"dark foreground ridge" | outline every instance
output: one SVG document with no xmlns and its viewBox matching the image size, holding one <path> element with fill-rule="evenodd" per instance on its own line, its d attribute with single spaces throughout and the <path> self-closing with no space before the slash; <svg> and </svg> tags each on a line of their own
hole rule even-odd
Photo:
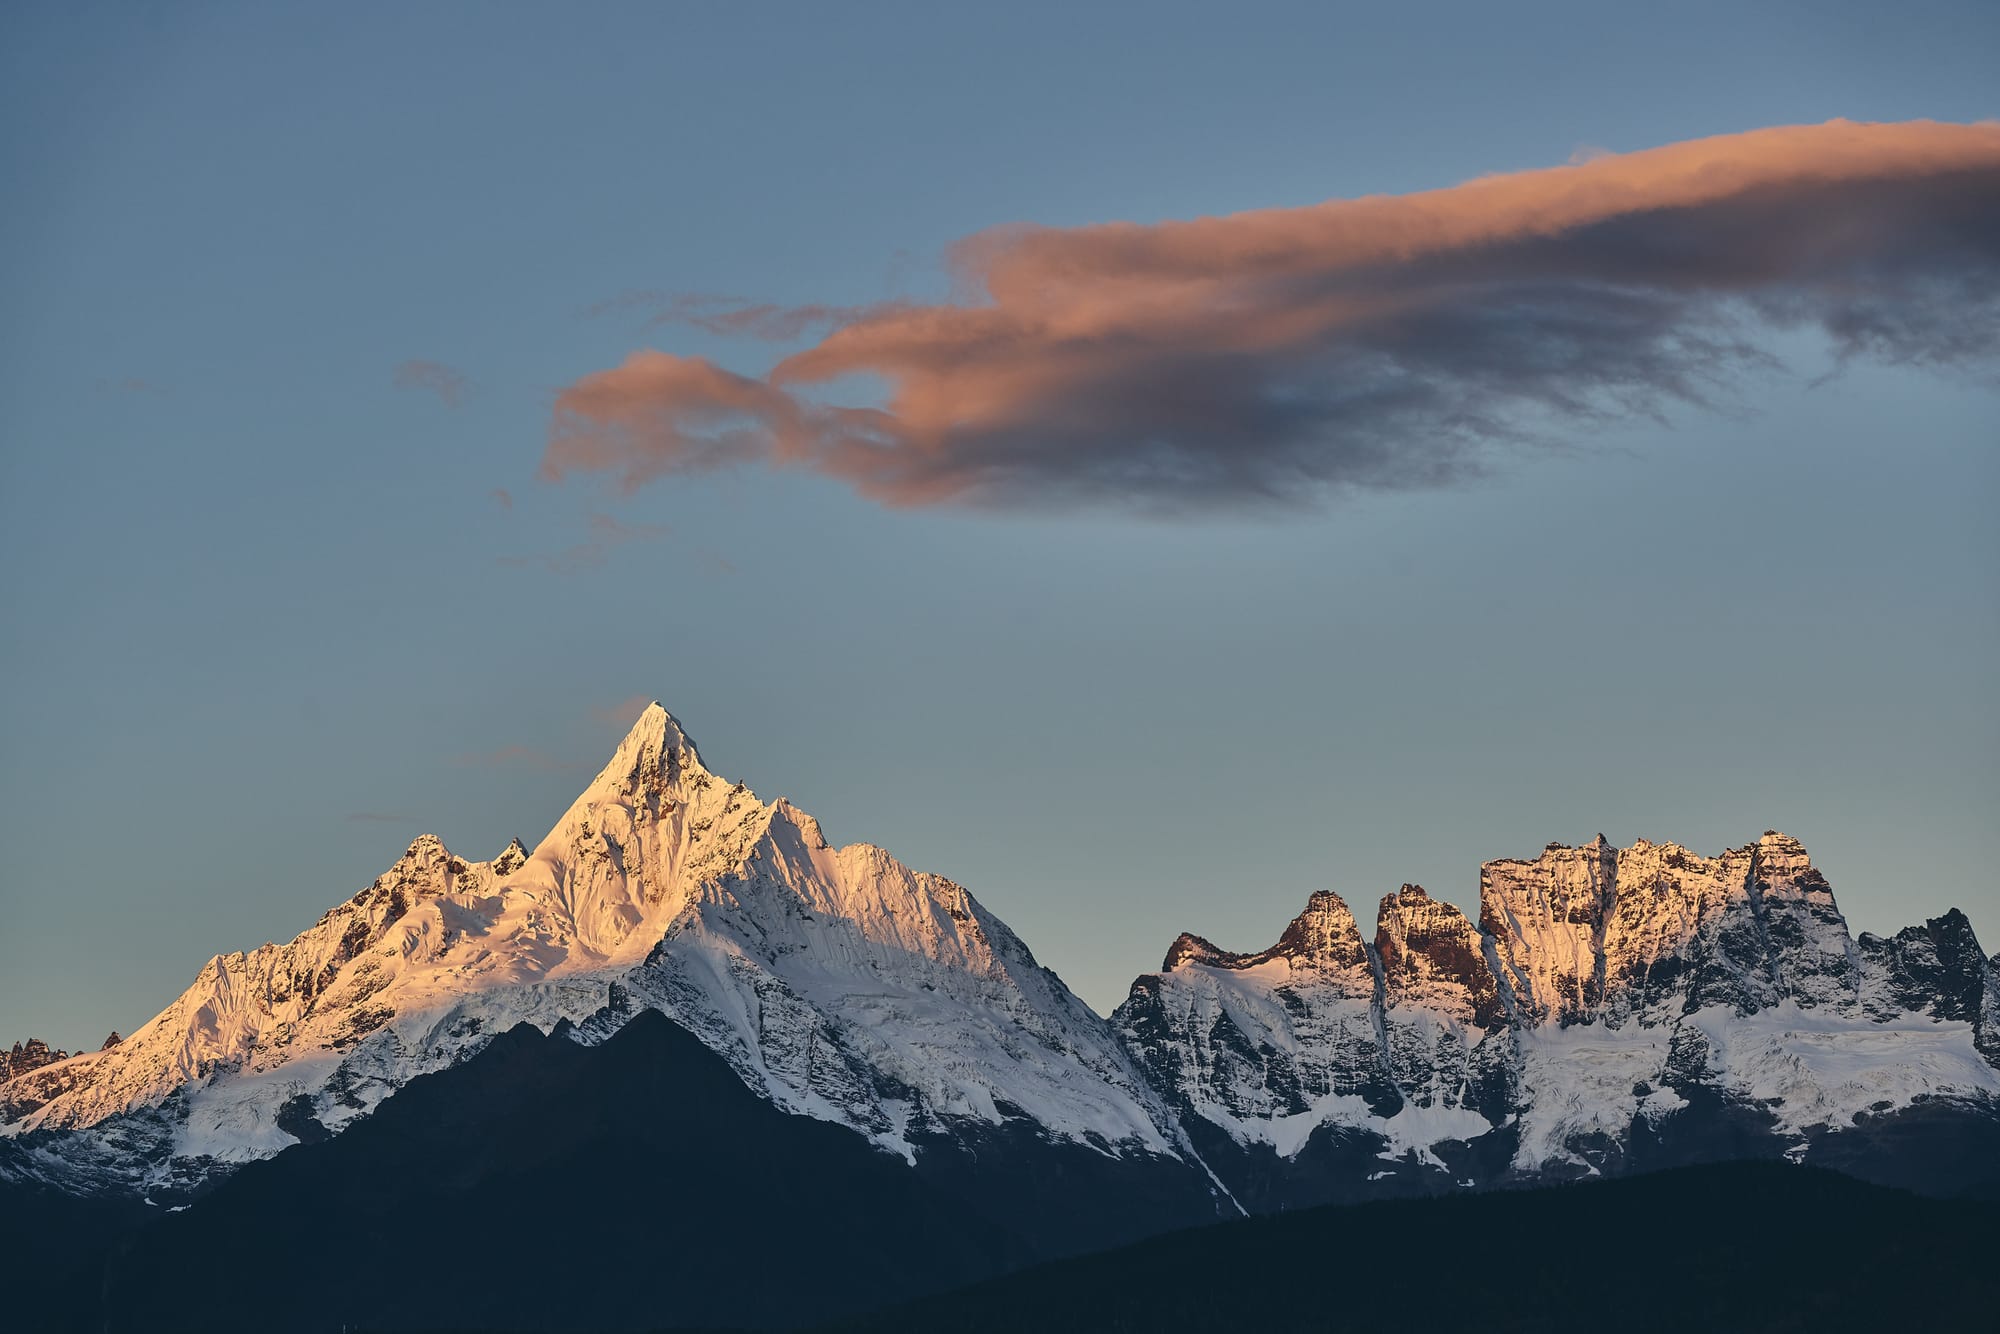
<svg viewBox="0 0 2000 1334">
<path fill-rule="evenodd" d="M 1409 884 L 1381 900 L 1369 935 L 1337 892 L 1319 889 L 1270 948 L 1242 955 L 1184 934 L 1111 1016 L 1099 1016 L 961 884 L 912 869 L 870 844 L 834 848 L 812 816 L 710 772 L 677 720 L 653 704 L 533 853 L 517 840 L 488 862 L 467 861 L 425 834 L 376 880 L 287 943 L 215 957 L 161 1014 L 107 1049 L 60 1059 L 25 1043 L 0 1088 L 0 1179 L 212 1213 L 202 1201 L 248 1160 L 347 1134 L 415 1079 L 465 1061 L 512 1024 L 569 1022 L 592 1044 L 644 1010 L 671 1015 L 767 1106 L 827 1121 L 917 1170 L 901 1189 L 943 1191 L 1044 1259 L 1237 1215 L 1632 1174 L 1710 1162 L 1781 1157 L 1935 1195 L 2000 1194 L 2000 964 L 1956 910 L 1887 937 L 1853 934 L 1802 843 L 1776 830 L 1711 858 L 1674 844 L 1591 842 L 1483 864 L 1477 919 Z M 629 1146 L 613 1145 L 593 1167 L 621 1164 Z"/>
<path fill-rule="evenodd" d="M 1307 1210 L 1177 1232 L 1106 1253 L 1057 1262 L 833 1327 L 843 1334 L 992 1334 L 1187 1330 L 1308 1332 L 1477 1329 L 1484 1334 L 1735 1331 L 1773 1334 L 1914 1328 L 1957 1330 L 1992 1329 L 2000 1319 L 2000 1270 L 1994 1263 L 2000 1205 L 1925 1198 L 1814 1168 L 1767 1162 L 1710 1165 L 1612 1181 Z"/>
<path fill-rule="evenodd" d="M 1895 1300 L 1926 1311 L 1979 1277 L 1958 1259 L 1990 1214 L 1875 1195 L 1796 1199 L 1798 1163 L 1944 1199 L 2000 1201 L 2000 965 L 1957 911 L 1888 937 L 1853 936 L 1803 844 L 1777 831 L 1711 858 L 1668 843 L 1550 845 L 1536 858 L 1486 862 L 1477 921 L 1410 884 L 1382 899 L 1370 937 L 1337 893 L 1319 890 L 1269 949 L 1240 955 L 1185 934 L 1109 1020 L 1096 1014 L 965 888 L 863 844 L 835 850 L 809 815 L 710 773 L 676 720 L 654 704 L 546 839 L 471 863 L 426 834 L 378 879 L 286 944 L 216 957 L 161 1015 L 104 1050 L 65 1058 L 38 1042 L 7 1049 L 0 1086 L 0 1248 L 21 1278 L 0 1299 L 0 1330 L 595 1330 L 806 1325 L 847 1318 L 1241 1214 L 1279 1215 L 1272 1262 L 1241 1231 L 1208 1234 L 1076 1269 L 1078 1293 L 1027 1311 L 1035 1276 L 968 1301 L 1007 1328 L 1240 1323 L 1243 1310 L 1289 1325 L 1380 1312 L 1387 1327 L 1550 1323 L 1583 1308 L 1618 1330 L 1652 1318 L 1742 1325 L 1766 1300 L 1826 1322 Z M 1649 1183 L 1626 1195 L 1532 1196 L 1523 1189 L 1751 1160 L 1700 1189 Z M 1303 1209 L 1397 1202 L 1401 1211 L 1324 1216 L 1320 1240 L 1285 1242 Z M 950 1303 L 913 1317 L 920 1327 L 977 1327 Z M 1492 1203 L 1432 1201 L 1482 1188 L 1514 1192 Z"/>
<path fill-rule="evenodd" d="M 2000 1307 L 2000 1204 L 1920 1197 L 1814 1168 L 1768 1162 L 1719 1164 L 1606 1182 L 1322 1208 L 1189 1228 L 1118 1249 L 1047 1262 L 1171 1226 L 1191 1205 L 1173 1182 L 1103 1179 L 1101 1155 L 1069 1159 L 1059 1146 L 996 1145 L 993 1171 L 961 1152 L 906 1166 L 842 1127 L 784 1113 L 751 1093 L 728 1065 L 664 1015 L 646 1011 L 596 1048 L 521 1025 L 460 1066 L 420 1079 L 343 1135 L 250 1165 L 180 1213 L 0 1187 L 0 1240 L 19 1274 L 0 1323 L 23 1330 L 300 1332 L 603 1331 L 826 1327 L 861 1331 L 1382 1330 L 1386 1329 L 1823 1331 L 1853 1328 L 1988 1328 Z"/>
<path fill-rule="evenodd" d="M 950 1144 L 920 1155 L 915 1171 L 842 1126 L 783 1112 L 750 1091 L 730 1066 L 664 1014 L 645 1010 L 597 1047 L 520 1024 L 456 1067 L 417 1080 L 347 1132 L 247 1166 L 180 1212 L 71 1197 L 0 1181 L 0 1242 L 16 1265 L 44 1276 L 0 1306 L 0 1326 L 27 1330 L 341 1333 L 353 1329 L 637 1330 L 653 1327 L 790 1326 L 856 1312 L 1213 1216 L 1206 1190 L 1154 1167 L 1119 1176 L 1120 1163 L 1077 1145 L 991 1142 L 985 1156 L 1005 1169 L 982 1170 L 979 1153 Z"/>
</svg>

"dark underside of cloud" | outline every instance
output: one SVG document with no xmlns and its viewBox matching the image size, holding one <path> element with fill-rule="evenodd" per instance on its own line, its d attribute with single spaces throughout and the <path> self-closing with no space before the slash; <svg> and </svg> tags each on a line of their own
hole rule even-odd
<svg viewBox="0 0 2000 1334">
<path fill-rule="evenodd" d="M 737 322 L 710 297 L 687 307 L 706 325 L 785 337 L 819 324 L 827 334 L 756 379 L 702 360 L 645 349 L 566 388 L 557 403 L 542 474 L 607 473 L 628 490 L 662 477 L 751 464 L 814 471 L 886 504 L 1051 507 L 1091 502 L 1170 511 L 1318 502 L 1347 489 L 1421 489 L 1477 475 L 1520 447 L 1566 442 L 1603 423 L 1734 401 L 1745 374 L 1769 366 L 1773 330 L 1817 330 L 1842 361 L 1863 358 L 1991 376 L 2000 361 L 2000 125 L 1831 123 L 1726 136 L 1426 192 L 1152 225 L 997 229 L 966 239 L 951 257 L 973 300 L 853 309 L 745 307 Z M 880 407 L 831 406 L 813 388 L 857 375 L 887 386 Z"/>
</svg>

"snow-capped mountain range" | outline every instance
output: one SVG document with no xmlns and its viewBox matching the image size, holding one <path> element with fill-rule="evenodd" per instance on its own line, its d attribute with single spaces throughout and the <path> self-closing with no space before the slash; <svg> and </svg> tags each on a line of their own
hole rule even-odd
<svg viewBox="0 0 2000 1334">
<path fill-rule="evenodd" d="M 1292 1160 L 1362 1144 L 1382 1177 L 1413 1161 L 1472 1184 L 1497 1177 L 1577 1174 L 1740 1153 L 1746 1133 L 1795 1158 L 1811 1157 L 1822 1141 L 1919 1106 L 1990 1120 L 2000 1113 L 2000 960 L 1983 957 L 1968 921 L 1956 910 L 1888 939 L 1850 936 L 1826 882 L 1796 839 L 1768 830 L 1758 842 L 1708 859 L 1671 844 L 1548 846 L 1536 861 L 1498 860 L 1482 867 L 1480 923 L 1409 885 L 1381 900 L 1374 937 L 1366 942 L 1343 901 L 1318 892 L 1273 948 L 1253 955 L 1229 954 L 1192 935 L 1175 941 L 1159 973 L 1141 977 L 1113 1018 L 1129 1047 L 1187 1120 L 1222 1131 L 1197 1138 Z"/>
<path fill-rule="evenodd" d="M 841 1123 L 907 1159 L 917 1139 L 955 1121 L 1029 1120 L 1052 1135 L 1116 1154 L 1175 1155 L 1180 1135 L 1169 1109 L 1138 1072 L 1112 1030 L 960 885 L 909 869 L 876 846 L 830 847 L 812 816 L 711 773 L 677 722 L 656 703 L 645 711 L 606 766 L 531 853 L 515 842 L 490 861 L 468 863 L 425 835 L 379 879 L 289 943 L 213 958 L 183 996 L 112 1049 L 45 1066 L 0 1087 L 0 1117 L 18 1145 L 9 1170 L 101 1186 L 191 1186 L 217 1171 L 341 1129 L 416 1076 L 454 1064 L 515 1023 L 570 1024 L 582 1041 L 601 1040 L 641 1007 L 661 1010 L 730 1062 L 749 1086 L 786 1110 Z"/>
<path fill-rule="evenodd" d="M 201 1189 L 244 1163 L 338 1134 L 416 1077 L 453 1067 L 520 1022 L 596 1045 L 641 1011 L 658 1010 L 723 1059 L 750 1090 L 781 1110 L 845 1127 L 912 1165 L 947 1145 L 1034 1144 L 1176 1174 L 1220 1212 L 1457 1184 L 1620 1170 L 1745 1150 L 1824 1157 L 1904 1115 L 1944 1116 L 2000 1127 L 2000 969 L 1956 911 L 1888 938 L 1853 938 L 1800 843 L 1779 833 L 1711 859 L 1670 844 L 1549 846 L 1538 859 L 1485 865 L 1478 924 L 1411 885 L 1383 899 L 1370 938 L 1338 895 L 1319 891 L 1269 950 L 1237 955 L 1185 934 L 1108 1020 L 1091 1011 L 967 890 L 864 844 L 832 848 L 811 816 L 711 773 L 678 723 L 655 703 L 544 840 L 470 862 L 423 836 L 383 876 L 288 943 L 215 958 L 164 1012 L 115 1045 L 24 1069 L 0 1083 L 0 1176 L 88 1192 L 167 1196 Z"/>
</svg>

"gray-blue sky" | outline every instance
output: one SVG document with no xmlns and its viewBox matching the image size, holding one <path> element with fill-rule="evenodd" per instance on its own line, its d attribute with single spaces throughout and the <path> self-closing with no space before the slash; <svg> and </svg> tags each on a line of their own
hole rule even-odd
<svg viewBox="0 0 2000 1334">
<path fill-rule="evenodd" d="M 938 295 L 943 247 L 993 223 L 1154 220 L 1446 186 L 1477 175 L 1782 123 L 1994 116 L 1995 16 L 1973 5 L 1723 7 L 1438 7 L 959 11 L 960 6 L 719 12 L 604 6 L 588 16 L 491 6 L 278 13 L 249 5 L 10 14 L 1 47 L 0 376 L 0 846 L 0 1034 L 80 1043 L 145 1020 L 213 953 L 288 937 L 376 874 L 423 828 L 478 857 L 541 832 L 615 740 L 618 701 L 656 695 L 682 716 L 714 767 L 971 886 L 1092 1001 L 1105 1006 L 1184 929 L 1242 949 L 1267 944 L 1312 888 L 1335 887 L 1362 910 L 1407 879 L 1470 907 L 1479 860 L 1592 836 L 1672 838 L 1710 852 L 1778 826 L 1808 842 L 1858 928 L 1886 930 L 1958 903 L 2000 949 L 2000 898 L 1982 842 L 2000 792 L 2000 720 L 1989 681 L 2000 632 L 1996 394 L 1960 379 L 1863 365 L 1816 386 L 1824 352 L 1805 338 L 1774 346 L 1793 368 L 1750 380 L 1739 413 L 1622 424 L 1474 484 L 1341 501 L 1315 516 L 1181 519 L 882 510 L 824 480 L 753 472 L 671 482 L 620 499 L 586 479 L 535 481 L 555 392 L 646 344 L 759 373 L 772 352 L 599 305 L 632 292 L 713 292 L 798 305 Z"/>
</svg>

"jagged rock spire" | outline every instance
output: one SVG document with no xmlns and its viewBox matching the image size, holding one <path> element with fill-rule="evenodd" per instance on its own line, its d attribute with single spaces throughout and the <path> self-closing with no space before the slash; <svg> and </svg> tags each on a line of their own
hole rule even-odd
<svg viewBox="0 0 2000 1334">
<path fill-rule="evenodd" d="M 1326 889 L 1312 893 L 1303 911 L 1289 923 L 1274 945 L 1256 953 L 1241 954 L 1223 950 L 1201 936 L 1185 933 L 1175 939 L 1163 960 L 1162 971 L 1169 971 L 1189 962 L 1233 969 L 1249 968 L 1283 957 L 1296 967 L 1341 970 L 1368 969 L 1367 953 L 1352 913 L 1339 895 Z"/>
<path fill-rule="evenodd" d="M 511 874 L 525 864 L 528 859 L 529 853 L 519 837 L 515 836 L 490 864 L 494 873 L 499 876 L 505 876 Z"/>
<path fill-rule="evenodd" d="M 648 793 L 658 796 L 681 779 L 683 773 L 706 771 L 695 744 L 675 718 L 656 700 L 643 710 L 617 748 L 609 762 L 586 791 L 586 796 L 613 791 L 629 794 Z"/>
<path fill-rule="evenodd" d="M 1300 962 L 1335 968 L 1367 968 L 1367 955 L 1353 914 L 1343 900 L 1333 891 L 1321 890 L 1312 894 L 1305 909 L 1287 926 L 1272 952 Z"/>
<path fill-rule="evenodd" d="M 1483 1029 L 1495 1027 L 1504 1015 L 1496 981 L 1483 958 L 1479 932 L 1458 908 L 1431 898 L 1421 885 L 1404 884 L 1396 894 L 1385 896 L 1380 903 L 1375 946 L 1383 974 L 1386 1005 L 1423 1005 L 1461 1017 Z"/>
</svg>

